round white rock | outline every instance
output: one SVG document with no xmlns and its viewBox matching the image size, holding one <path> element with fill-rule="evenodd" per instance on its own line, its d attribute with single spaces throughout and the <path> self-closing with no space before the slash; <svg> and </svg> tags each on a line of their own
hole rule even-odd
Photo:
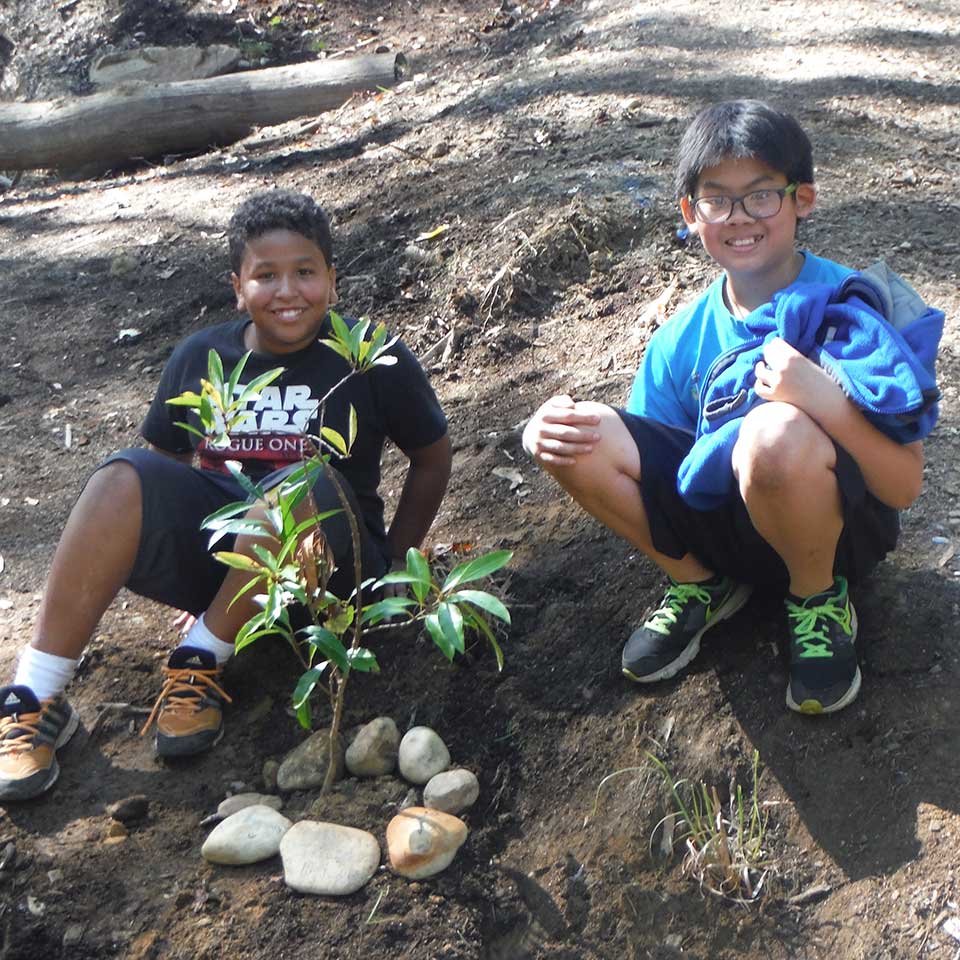
<svg viewBox="0 0 960 960">
<path fill-rule="evenodd" d="M 400 741 L 398 758 L 400 773 L 409 782 L 420 785 L 425 784 L 435 775 L 447 769 L 450 763 L 450 753 L 443 741 L 435 731 L 425 726 L 410 728 Z"/>
<path fill-rule="evenodd" d="M 226 865 L 243 865 L 255 863 L 273 856 L 279 851 L 282 838 L 292 826 L 291 821 L 272 808 L 264 805 L 252 805 L 244 808 L 225 819 L 215 827 L 202 846 L 201 855 L 206 861 Z"/>
<path fill-rule="evenodd" d="M 377 839 L 370 833 L 354 828 L 326 822 L 299 821 L 285 834 L 280 846 L 286 884 L 299 892 L 335 896 L 351 894 L 362 888 L 377 870 L 382 855 Z"/>
</svg>

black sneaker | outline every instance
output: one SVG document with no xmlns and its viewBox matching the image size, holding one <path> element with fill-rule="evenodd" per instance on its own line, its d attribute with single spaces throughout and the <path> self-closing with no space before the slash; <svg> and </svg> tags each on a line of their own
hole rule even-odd
<svg viewBox="0 0 960 960">
<path fill-rule="evenodd" d="M 805 599 L 799 604 L 788 598 L 785 602 L 790 633 L 790 679 L 786 695 L 786 703 L 791 710 L 810 715 L 835 712 L 847 707 L 857 696 L 862 682 L 856 649 L 857 625 L 856 612 L 849 598 L 846 578 L 837 576 L 832 589 Z"/>
<path fill-rule="evenodd" d="M 737 583 L 728 577 L 716 577 L 703 583 L 681 583 L 671 580 L 661 604 L 629 638 L 623 650 L 622 671 L 630 679 L 640 682 L 653 682 L 672 677 L 695 658 L 699 651 L 701 638 L 708 629 L 737 612 L 748 600 L 752 591 L 752 586 Z"/>
<path fill-rule="evenodd" d="M 172 652 L 163 671 L 165 682 L 152 711 L 140 734 L 145 734 L 156 717 L 157 727 L 155 746 L 157 755 L 163 757 L 183 757 L 198 754 L 214 746 L 223 737 L 222 702 L 231 700 L 219 683 L 221 671 L 212 652 L 182 644 Z"/>
<path fill-rule="evenodd" d="M 60 775 L 55 752 L 68 741 L 78 727 L 79 717 L 62 694 L 55 698 L 40 701 L 29 687 L 22 685 L 0 687 L 0 802 L 32 799 L 49 789 Z"/>
</svg>

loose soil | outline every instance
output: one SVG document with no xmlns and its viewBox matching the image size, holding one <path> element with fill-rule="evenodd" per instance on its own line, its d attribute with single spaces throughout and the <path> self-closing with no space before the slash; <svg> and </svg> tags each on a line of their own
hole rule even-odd
<svg viewBox="0 0 960 960">
<path fill-rule="evenodd" d="M 297 895 L 283 885 L 278 861 L 228 870 L 201 861 L 202 820 L 230 790 L 259 787 L 264 760 L 281 756 L 302 737 L 287 711 L 295 665 L 284 647 L 263 642 L 230 664 L 226 739 L 209 755 L 172 766 L 156 762 L 134 719 L 114 712 L 94 726 L 103 702 L 149 705 L 157 691 L 157 668 L 176 639 L 169 611 L 124 593 L 105 616 L 70 692 L 85 726 L 62 755 L 63 775 L 48 797 L 0 812 L 0 956 L 7 958 L 497 958 L 956 958 L 960 945 L 942 924 L 959 916 L 960 793 L 957 635 L 959 559 L 957 337 L 960 9 L 945 0 L 881 2 L 552 0 L 541 5 L 333 0 L 327 3 L 19 0 L 0 10 L 0 73 L 7 98 L 83 94 L 90 54 L 111 45 L 238 41 L 275 63 L 375 46 L 407 52 L 419 73 L 396 90 L 354 99 L 306 133 L 296 122 L 200 157 L 176 157 L 78 182 L 34 171 L 0 197 L 0 297 L 6 353 L 0 364 L 0 667 L 6 676 L 29 633 L 58 534 L 86 476 L 108 452 L 133 441 L 166 356 L 184 334 L 233 314 L 222 230 L 233 206 L 251 190 L 277 185 L 313 192 L 334 217 L 343 308 L 387 322 L 423 357 L 448 414 L 456 451 L 454 479 L 430 540 L 516 551 L 502 587 L 514 614 L 503 673 L 480 643 L 449 666 L 423 638 L 408 634 L 378 643 L 382 674 L 354 678 L 346 719 L 354 725 L 380 714 L 435 727 L 483 786 L 465 847 L 445 874 L 414 884 L 382 871 L 359 894 L 336 900 Z M 822 198 L 801 242 L 853 267 L 885 258 L 950 318 L 941 353 L 942 421 L 928 443 L 925 493 L 904 516 L 902 546 L 856 594 L 864 643 L 864 693 L 835 719 L 804 719 L 785 710 L 780 598 L 758 597 L 742 615 L 716 629 L 685 677 L 647 689 L 626 684 L 618 671 L 621 641 L 662 588 L 656 569 L 570 505 L 520 451 L 519 426 L 541 400 L 557 392 L 622 403 L 651 330 L 713 275 L 702 252 L 679 241 L 669 175 L 683 120 L 712 99 L 761 95 L 795 112 L 814 140 Z M 759 754 L 770 872 L 758 902 L 745 908 L 711 896 L 658 851 L 668 797 L 645 756 L 661 756 L 674 775 L 730 792 L 733 777 L 750 792 L 753 751 Z M 341 782 L 329 797 L 294 793 L 285 810 L 383 832 L 407 787 L 391 780 Z M 109 804 L 138 792 L 150 797 L 149 816 L 118 843 L 106 843 Z M 403 472 L 400 456 L 389 453 L 383 486 L 393 497 Z M 433 347 L 453 332 L 446 358 Z M 520 470 L 520 485 L 494 471 Z"/>
</svg>

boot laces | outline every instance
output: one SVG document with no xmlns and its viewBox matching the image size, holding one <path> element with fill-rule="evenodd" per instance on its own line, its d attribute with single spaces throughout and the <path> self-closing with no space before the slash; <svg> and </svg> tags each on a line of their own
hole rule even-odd
<svg viewBox="0 0 960 960">
<path fill-rule="evenodd" d="M 165 666 L 163 670 L 166 680 L 146 722 L 140 732 L 141 736 L 145 735 L 152 725 L 161 709 L 174 714 L 190 714 L 202 708 L 201 702 L 205 694 L 211 690 L 228 703 L 233 700 L 216 680 L 220 672 L 219 668 L 207 670 L 192 667 L 176 668 Z"/>
<path fill-rule="evenodd" d="M 709 591 L 697 583 L 672 583 L 667 589 L 664 596 L 662 605 L 654 611 L 643 625 L 645 629 L 649 629 L 662 634 L 667 634 L 672 626 L 675 625 L 686 604 L 691 600 L 699 601 L 706 605 L 710 604 L 712 597 Z"/>
</svg>

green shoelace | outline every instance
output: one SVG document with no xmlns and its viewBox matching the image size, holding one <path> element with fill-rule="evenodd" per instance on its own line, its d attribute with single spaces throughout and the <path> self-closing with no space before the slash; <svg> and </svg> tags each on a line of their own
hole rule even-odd
<svg viewBox="0 0 960 960">
<path fill-rule="evenodd" d="M 656 610 L 651 615 L 643 625 L 645 629 L 649 629 L 664 635 L 668 634 L 671 626 L 675 625 L 686 604 L 691 600 L 697 600 L 708 606 L 713 598 L 710 592 L 700 584 L 694 583 L 672 583 L 666 590 L 663 604 Z"/>
<path fill-rule="evenodd" d="M 795 642 L 803 647 L 800 658 L 831 658 L 833 654 L 827 620 L 832 620 L 840 625 L 847 635 L 852 634 L 850 607 L 845 597 L 833 596 L 822 603 L 811 607 L 800 606 L 789 601 L 786 605 L 789 619 L 793 622 L 791 626 Z"/>
</svg>

